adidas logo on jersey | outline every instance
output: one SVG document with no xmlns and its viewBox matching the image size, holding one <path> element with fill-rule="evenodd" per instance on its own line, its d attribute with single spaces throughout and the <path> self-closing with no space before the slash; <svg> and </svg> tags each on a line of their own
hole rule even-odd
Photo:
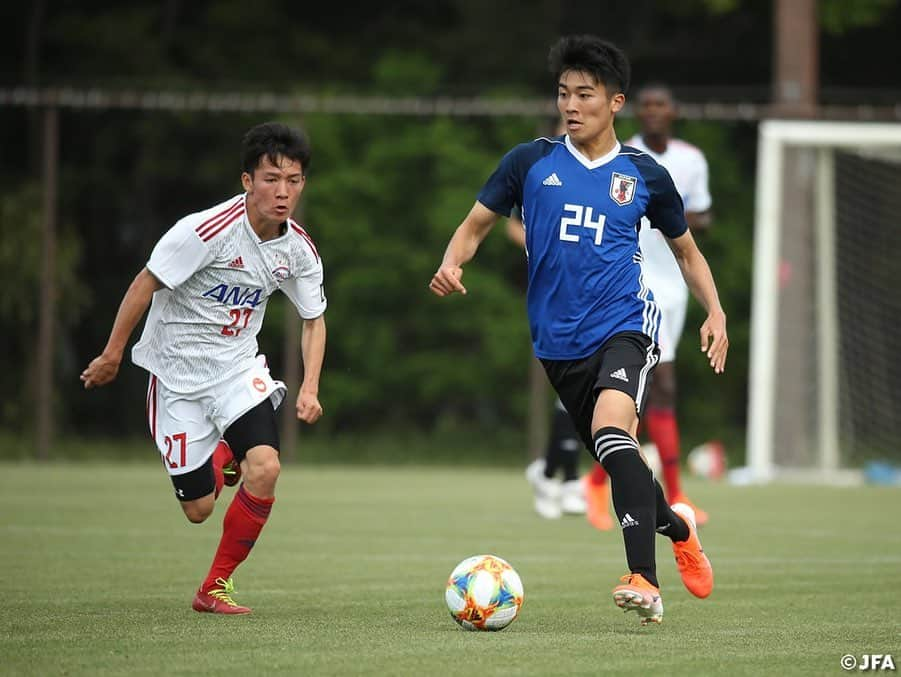
<svg viewBox="0 0 901 677">
<path fill-rule="evenodd" d="M 240 255 L 236 258 L 228 264 L 229 269 L 230 268 L 243 269 L 245 266 L 244 265 L 243 259 Z"/>
<path fill-rule="evenodd" d="M 629 381 L 628 377 L 624 368 L 620 368 L 610 374 L 610 378 L 616 379 L 628 383 Z"/>
<path fill-rule="evenodd" d="M 639 522 L 633 518 L 629 513 L 626 513 L 621 521 L 621 527 L 624 528 L 638 526 Z"/>
<path fill-rule="evenodd" d="M 546 186 L 555 186 L 560 187 L 564 185 L 555 172 L 542 181 L 542 184 Z"/>
</svg>

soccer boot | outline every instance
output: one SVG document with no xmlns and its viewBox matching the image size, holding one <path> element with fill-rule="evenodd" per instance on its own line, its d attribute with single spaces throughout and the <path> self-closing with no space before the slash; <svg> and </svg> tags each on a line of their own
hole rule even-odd
<svg viewBox="0 0 901 677">
<path fill-rule="evenodd" d="M 679 503 L 682 503 L 690 507 L 694 512 L 696 526 L 701 527 L 705 525 L 708 521 L 708 514 L 699 508 L 683 494 L 679 494 L 669 501 L 671 505 Z"/>
<path fill-rule="evenodd" d="M 590 473 L 583 478 L 584 492 L 586 504 L 586 515 L 589 522 L 596 528 L 603 531 L 611 530 L 614 525 L 609 506 L 609 484 L 607 480 L 602 483 L 594 483 Z"/>
<path fill-rule="evenodd" d="M 229 487 L 234 486 L 240 481 L 241 475 L 241 470 L 240 465 L 234 457 L 231 448 L 225 440 L 220 440 L 214 452 L 214 457 L 213 461 L 222 471 L 224 478 L 224 484 Z"/>
<path fill-rule="evenodd" d="M 565 514 L 584 515 L 587 511 L 587 507 L 583 485 L 580 480 L 577 479 L 563 482 L 561 486 L 560 501 L 561 510 Z"/>
<path fill-rule="evenodd" d="M 615 604 L 626 612 L 635 610 L 640 618 L 641 625 L 646 625 L 652 623 L 661 623 L 663 615 L 663 605 L 659 589 L 646 580 L 641 574 L 633 573 L 621 577 L 622 584 L 617 586 L 613 590 L 613 597 Z"/>
<path fill-rule="evenodd" d="M 540 458 L 529 464 L 526 470 L 526 477 L 532 486 L 534 493 L 534 508 L 539 515 L 547 519 L 556 519 L 562 517 L 562 510 L 560 501 L 561 486 L 559 482 L 554 479 L 545 477 L 544 473 L 545 465 L 545 460 Z"/>
<path fill-rule="evenodd" d="M 672 506 L 672 510 L 685 520 L 689 529 L 689 536 L 687 540 L 673 543 L 673 549 L 678 569 L 684 585 L 696 597 L 705 598 L 711 594 L 714 584 L 714 577 L 711 564 L 704 552 L 699 540 L 695 520 L 694 512 L 690 506 L 684 503 L 677 503 Z"/>
<path fill-rule="evenodd" d="M 218 577 L 215 582 L 217 586 L 207 591 L 198 591 L 193 599 L 192 607 L 195 611 L 200 612 L 236 615 L 251 613 L 251 609 L 237 604 L 231 596 L 235 591 L 232 579 L 225 580 Z"/>
</svg>

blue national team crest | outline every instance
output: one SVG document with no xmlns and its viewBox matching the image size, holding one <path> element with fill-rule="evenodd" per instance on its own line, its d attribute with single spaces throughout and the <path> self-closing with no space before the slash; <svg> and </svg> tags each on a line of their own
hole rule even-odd
<svg viewBox="0 0 901 677">
<path fill-rule="evenodd" d="M 637 178 L 614 172 L 611 179 L 610 196 L 616 203 L 622 206 L 631 203 L 633 199 L 637 183 Z"/>
</svg>

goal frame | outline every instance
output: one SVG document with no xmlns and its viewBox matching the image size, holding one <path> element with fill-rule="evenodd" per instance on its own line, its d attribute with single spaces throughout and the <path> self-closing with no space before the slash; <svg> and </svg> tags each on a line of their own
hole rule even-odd
<svg viewBox="0 0 901 677">
<path fill-rule="evenodd" d="M 860 472 L 840 467 L 838 358 L 839 352 L 838 298 L 836 280 L 834 166 L 834 151 L 838 149 L 864 149 L 890 145 L 901 147 L 901 124 L 815 121 L 764 120 L 759 125 L 756 177 L 747 441 L 747 463 L 751 481 L 762 482 L 785 479 L 845 484 L 860 481 Z M 803 469 L 778 467 L 774 462 L 774 409 L 776 400 L 776 351 L 779 326 L 779 268 L 782 233 L 783 169 L 786 149 L 794 147 L 817 149 L 813 231 L 817 252 L 815 264 L 818 346 L 817 362 L 821 383 L 817 393 L 818 441 L 817 467 Z"/>
</svg>

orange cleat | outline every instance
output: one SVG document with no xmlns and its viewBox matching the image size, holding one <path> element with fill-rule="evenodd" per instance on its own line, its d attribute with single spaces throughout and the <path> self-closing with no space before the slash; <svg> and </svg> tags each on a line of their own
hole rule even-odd
<svg viewBox="0 0 901 677">
<path fill-rule="evenodd" d="M 584 490 L 586 505 L 586 515 L 589 522 L 596 528 L 603 531 L 610 531 L 614 526 L 609 507 L 609 484 L 607 480 L 602 483 L 594 483 L 590 474 L 583 477 Z"/>
<path fill-rule="evenodd" d="M 642 575 L 633 573 L 620 577 L 623 584 L 616 586 L 613 590 L 613 596 L 615 604 L 626 612 L 634 609 L 641 619 L 641 625 L 647 625 L 651 623 L 662 623 L 663 607 L 659 589 L 646 580 Z"/>
<path fill-rule="evenodd" d="M 205 591 L 198 591 L 192 603 L 192 607 L 196 612 L 214 613 L 231 615 L 250 614 L 252 609 L 237 604 L 231 596 L 234 592 L 234 585 L 232 579 L 225 580 L 219 577 L 215 582 L 218 587 Z"/>
<path fill-rule="evenodd" d="M 695 516 L 695 522 L 698 527 L 704 526 L 708 521 L 708 514 L 699 508 L 683 494 L 678 494 L 669 501 L 671 505 L 678 503 L 682 503 L 692 508 Z"/>
<path fill-rule="evenodd" d="M 714 584 L 714 577 L 711 563 L 705 554 L 698 538 L 694 512 L 689 505 L 682 503 L 677 503 L 672 506 L 672 510 L 687 522 L 689 530 L 689 536 L 687 540 L 673 543 L 673 548 L 678 569 L 684 585 L 695 597 L 706 598 L 712 592 Z"/>
</svg>

